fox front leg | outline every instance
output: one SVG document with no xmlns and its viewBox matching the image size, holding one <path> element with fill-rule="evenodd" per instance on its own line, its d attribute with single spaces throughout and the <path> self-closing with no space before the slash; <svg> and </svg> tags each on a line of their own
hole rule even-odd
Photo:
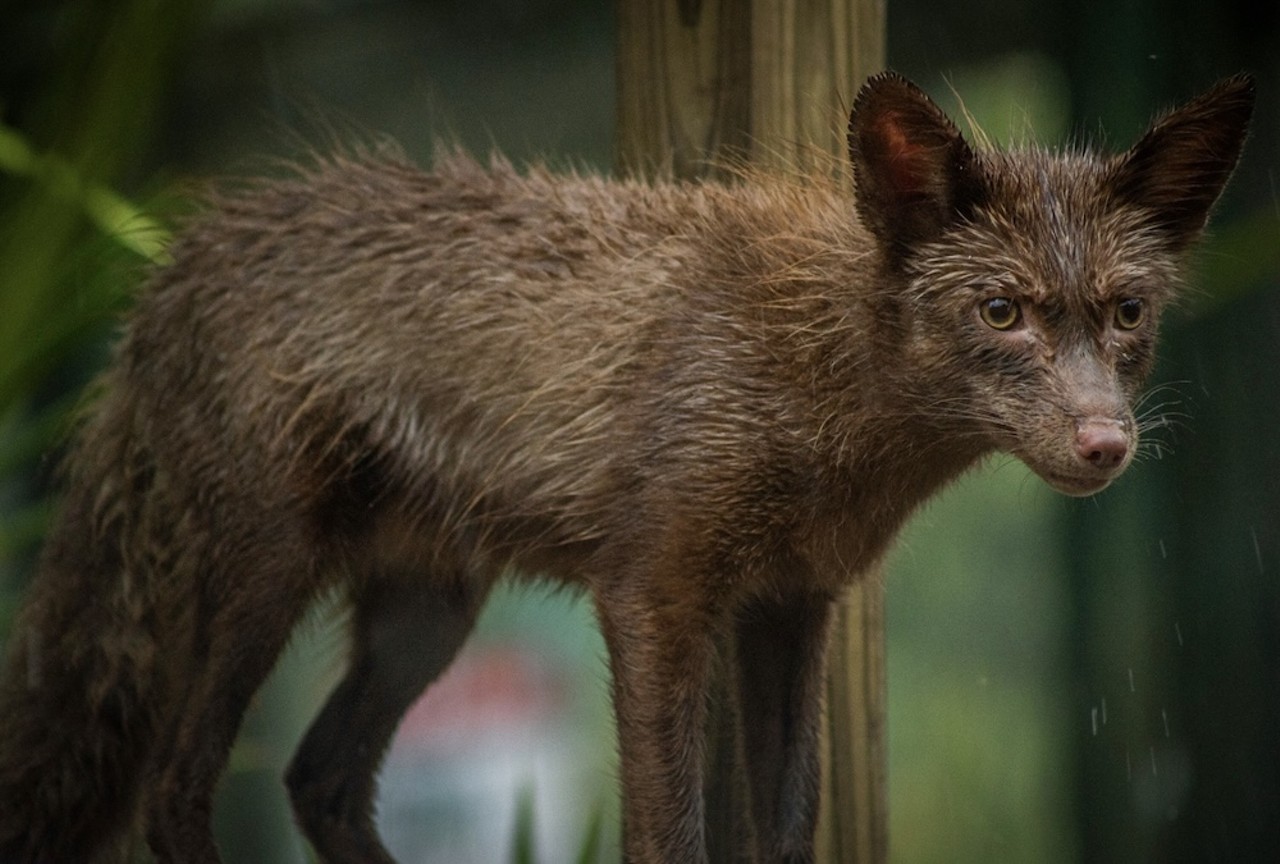
<svg viewBox="0 0 1280 864">
<path fill-rule="evenodd" d="M 627 864 L 668 864 L 672 862 L 707 863 L 702 784 L 707 693 L 714 657 L 714 627 L 681 603 L 668 603 L 637 593 L 617 591 L 605 597 L 597 596 L 597 606 L 613 676 L 613 696 L 621 761 L 623 850 Z"/>
</svg>

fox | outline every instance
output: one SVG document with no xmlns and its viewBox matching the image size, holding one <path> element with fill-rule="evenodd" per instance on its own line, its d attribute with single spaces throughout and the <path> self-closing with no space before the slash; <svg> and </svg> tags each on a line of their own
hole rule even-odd
<svg viewBox="0 0 1280 864">
<path fill-rule="evenodd" d="M 334 597 L 349 621 L 349 663 L 294 754 L 284 778 L 300 831 L 327 864 L 393 864 L 374 827 L 377 771 L 403 713 L 453 660 L 493 585 L 504 578 L 548 580 L 589 596 L 606 646 L 620 764 L 621 842 L 626 862 L 707 862 L 704 722 L 723 644 L 741 769 L 744 860 L 812 863 L 819 794 L 819 743 L 828 635 L 841 591 L 876 567 L 906 519 L 941 488 L 994 453 L 1013 454 L 1053 488 L 1071 497 L 1098 493 L 1133 463 L 1143 429 L 1134 411 L 1154 362 L 1159 318 L 1188 280 L 1188 258 L 1241 154 L 1255 97 L 1252 77 L 1236 74 L 1154 121 L 1127 151 L 974 145 L 921 88 L 890 70 L 867 79 L 853 101 L 840 171 L 743 170 L 728 180 L 609 178 L 442 151 L 427 170 L 382 150 L 317 155 L 287 174 L 213 189 L 140 289 L 64 458 L 62 500 L 8 644 L 0 687 L 0 863 L 115 861 L 141 841 L 160 864 L 217 864 L 212 797 L 247 706 L 302 618 L 321 597 Z"/>
</svg>

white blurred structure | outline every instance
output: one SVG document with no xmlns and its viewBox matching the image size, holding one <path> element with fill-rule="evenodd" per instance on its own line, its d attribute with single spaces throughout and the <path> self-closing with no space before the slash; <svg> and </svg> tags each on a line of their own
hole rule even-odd
<svg viewBox="0 0 1280 864">
<path fill-rule="evenodd" d="M 385 845 L 401 864 L 498 864 L 512 860 L 520 798 L 532 800 L 536 862 L 576 861 L 591 819 L 608 793 L 608 752 L 600 753 L 598 736 L 582 733 L 580 717 L 575 723 L 572 674 L 538 651 L 509 645 L 475 646 L 465 651 L 406 716 L 381 771 L 378 819 Z"/>
</svg>

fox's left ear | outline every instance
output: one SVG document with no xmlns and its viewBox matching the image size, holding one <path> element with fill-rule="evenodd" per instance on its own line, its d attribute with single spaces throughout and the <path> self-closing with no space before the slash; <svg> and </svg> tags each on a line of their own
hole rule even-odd
<svg viewBox="0 0 1280 864">
<path fill-rule="evenodd" d="M 1255 88 L 1253 78 L 1245 73 L 1222 80 L 1208 91 L 1156 121 L 1141 139 L 1126 153 L 1118 158 L 1111 177 L 1112 188 L 1119 199 L 1145 210 L 1175 248 L 1183 248 L 1197 238 L 1239 158 L 1253 108 Z"/>
</svg>

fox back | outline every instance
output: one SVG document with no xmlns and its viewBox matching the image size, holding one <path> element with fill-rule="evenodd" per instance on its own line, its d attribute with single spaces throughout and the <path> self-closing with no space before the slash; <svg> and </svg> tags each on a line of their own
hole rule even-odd
<svg viewBox="0 0 1280 864">
<path fill-rule="evenodd" d="M 371 824 L 376 771 L 402 713 L 453 659 L 494 582 L 509 573 L 570 583 L 591 594 L 608 648 L 621 758 L 625 857 L 631 862 L 705 861 L 701 736 L 709 683 L 727 643 L 745 788 L 744 856 L 759 861 L 811 861 L 817 808 L 818 732 L 827 630 L 839 591 L 875 564 L 916 506 L 990 452 L 1011 452 L 1062 493 L 1089 495 L 1116 479 L 1138 452 L 1140 424 L 1133 411 L 1153 362 L 1158 318 L 1180 283 L 1184 259 L 1237 160 L 1252 104 L 1252 81 L 1237 76 L 1162 118 L 1125 154 L 975 151 L 923 92 L 889 72 L 862 87 L 849 123 L 853 192 L 837 176 L 785 177 L 745 172 L 734 184 L 619 181 L 557 174 L 447 153 L 425 172 L 392 155 L 326 158 L 292 176 L 220 192 L 183 231 L 139 298 L 67 463 L 67 495 L 16 631 L 0 693 L 0 862 L 107 859 L 139 829 L 159 862 L 217 862 L 209 821 L 213 792 L 245 709 L 302 614 L 319 595 L 337 593 L 351 611 L 350 668 L 305 737 L 286 776 L 299 824 L 324 862 L 391 862 Z"/>
</svg>

